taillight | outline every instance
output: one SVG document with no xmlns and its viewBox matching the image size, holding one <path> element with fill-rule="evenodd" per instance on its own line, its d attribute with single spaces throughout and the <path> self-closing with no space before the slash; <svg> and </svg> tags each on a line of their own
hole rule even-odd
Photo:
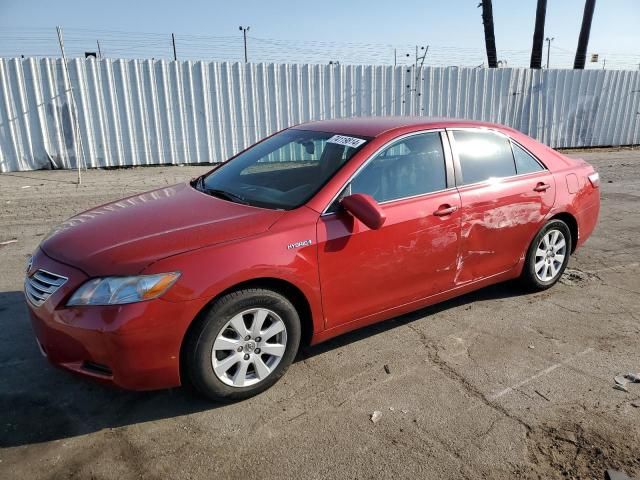
<svg viewBox="0 0 640 480">
<path fill-rule="evenodd" d="M 587 176 L 591 184 L 594 188 L 598 188 L 600 184 L 600 180 L 599 173 L 597 172 L 595 172 Z"/>
</svg>

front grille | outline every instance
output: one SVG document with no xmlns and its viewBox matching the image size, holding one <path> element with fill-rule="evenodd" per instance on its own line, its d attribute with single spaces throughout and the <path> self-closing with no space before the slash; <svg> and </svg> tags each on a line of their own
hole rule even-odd
<svg viewBox="0 0 640 480">
<path fill-rule="evenodd" d="M 29 302 L 35 306 L 40 306 L 68 280 L 66 277 L 42 270 L 38 270 L 32 276 L 25 278 L 25 295 Z"/>
</svg>

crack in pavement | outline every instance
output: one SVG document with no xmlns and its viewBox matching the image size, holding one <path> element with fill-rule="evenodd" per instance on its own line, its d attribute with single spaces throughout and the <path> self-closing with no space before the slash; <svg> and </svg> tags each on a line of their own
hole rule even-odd
<svg viewBox="0 0 640 480">
<path fill-rule="evenodd" d="M 416 327 L 412 325 L 407 325 L 413 332 L 417 334 L 427 353 L 428 358 L 444 375 L 458 383 L 465 391 L 488 407 L 502 415 L 514 421 L 526 429 L 527 435 L 533 431 L 533 427 L 519 417 L 513 414 L 504 407 L 491 399 L 478 389 L 462 375 L 444 361 L 439 355 L 438 349 L 430 344 L 429 340 L 425 334 Z"/>
<path fill-rule="evenodd" d="M 575 465 L 579 456 L 586 453 L 586 462 L 595 458 L 597 450 L 590 448 L 585 449 L 583 442 L 576 442 L 576 452 L 561 452 L 560 458 L 550 447 L 550 442 L 557 441 L 563 441 L 573 444 L 564 437 L 559 437 L 558 432 L 555 428 L 544 425 L 532 425 L 496 402 L 496 399 L 505 394 L 489 397 L 477 388 L 439 356 L 438 348 L 430 342 L 428 337 L 415 326 L 407 325 L 411 330 L 417 334 L 427 353 L 428 358 L 443 375 L 459 384 L 466 392 L 486 406 L 499 414 L 498 418 L 493 420 L 489 427 L 481 434 L 480 438 L 486 437 L 502 418 L 508 418 L 525 429 L 524 443 L 529 451 L 530 464 L 527 472 L 547 472 L 550 467 L 556 472 L 563 470 L 558 466 Z M 520 391 L 519 387 L 563 365 L 579 356 L 591 352 L 593 348 L 589 348 L 557 364 L 552 366 L 513 387 L 512 386 L 502 392 Z M 577 424 L 579 441 L 582 434 L 581 427 Z"/>
</svg>

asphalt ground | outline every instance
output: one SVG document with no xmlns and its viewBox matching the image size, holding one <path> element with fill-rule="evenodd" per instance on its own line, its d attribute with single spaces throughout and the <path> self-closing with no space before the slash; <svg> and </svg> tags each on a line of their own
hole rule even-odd
<svg viewBox="0 0 640 480">
<path fill-rule="evenodd" d="M 0 243 L 15 240 L 0 247 L 0 478 L 93 478 L 97 479 L 170 478 L 303 478 L 311 479 L 356 478 L 602 478 L 609 467 L 640 477 L 640 384 L 630 385 L 628 393 L 613 389 L 613 376 L 640 370 L 640 150 L 614 149 L 570 153 L 594 164 L 602 176 L 602 206 L 600 222 L 592 238 L 572 258 L 561 283 L 542 293 L 524 294 L 510 282 L 495 286 L 304 349 L 281 382 L 264 394 L 244 402 L 227 405 L 211 404 L 182 389 L 145 393 L 125 392 L 95 384 L 49 366 L 36 347 L 21 292 L 26 258 L 53 225 L 81 210 L 128 195 L 184 180 L 205 171 L 206 167 L 156 167 L 87 171 L 79 187 L 71 170 L 0 174 Z M 377 424 L 369 419 L 374 410 L 382 413 Z"/>
</svg>

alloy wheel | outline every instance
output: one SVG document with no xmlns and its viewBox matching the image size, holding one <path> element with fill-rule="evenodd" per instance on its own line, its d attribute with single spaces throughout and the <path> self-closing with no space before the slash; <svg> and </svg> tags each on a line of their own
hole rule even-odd
<svg viewBox="0 0 640 480">
<path fill-rule="evenodd" d="M 538 245 L 535 253 L 534 268 L 536 276 L 540 281 L 547 282 L 554 280 L 560 274 L 567 252 L 567 246 L 564 234 L 560 230 L 552 229 L 545 233 Z"/>
<path fill-rule="evenodd" d="M 254 308 L 238 313 L 229 320 L 217 335 L 212 350 L 212 364 L 215 375 L 224 383 L 233 387 L 246 387 L 254 385 L 262 381 L 274 371 L 282 359 L 286 349 L 287 341 L 287 330 L 285 324 L 279 315 L 271 310 L 264 308 Z"/>
</svg>

